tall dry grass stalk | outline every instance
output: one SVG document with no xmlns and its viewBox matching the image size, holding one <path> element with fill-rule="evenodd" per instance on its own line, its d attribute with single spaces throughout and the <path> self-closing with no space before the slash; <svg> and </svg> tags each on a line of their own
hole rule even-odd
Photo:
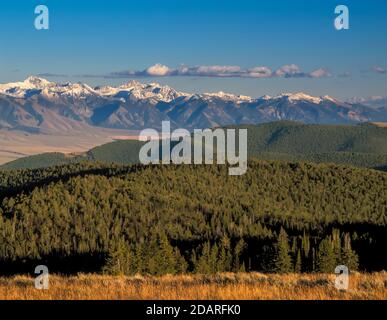
<svg viewBox="0 0 387 320">
<path fill-rule="evenodd" d="M 69 277 L 53 275 L 49 277 L 49 290 L 39 290 L 34 288 L 34 278 L 23 276 L 18 276 L 7 278 L 0 278 L 0 299 L 60 299 L 69 300 L 90 299 L 94 300 L 105 299 L 154 299 L 158 300 L 181 299 L 225 299 L 229 300 L 238 299 L 245 300 L 284 299 L 288 300 L 299 299 L 327 300 L 338 299 L 387 299 L 387 273 L 362 274 L 357 273 L 350 276 L 350 286 L 348 291 L 340 291 L 335 288 L 334 283 L 335 275 L 313 274 L 300 274 L 278 275 L 254 273 L 225 273 L 211 276 L 199 275 L 189 275 L 154 277 L 148 276 L 137 276 L 129 277 L 119 276 L 89 275 L 81 274 Z"/>
</svg>

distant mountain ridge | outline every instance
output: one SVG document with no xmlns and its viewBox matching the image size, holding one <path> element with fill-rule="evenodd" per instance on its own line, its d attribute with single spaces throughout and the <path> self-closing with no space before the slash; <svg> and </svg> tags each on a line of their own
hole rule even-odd
<svg viewBox="0 0 387 320">
<path fill-rule="evenodd" d="M 228 125 L 253 124 L 282 120 L 291 120 L 321 124 L 345 124 L 361 122 L 387 122 L 387 107 L 364 106 L 358 100 L 351 102 L 343 102 L 328 96 L 316 97 L 303 93 L 285 93 L 272 97 L 267 95 L 257 98 L 235 95 L 222 92 L 215 93 L 189 94 L 156 83 L 144 84 L 134 80 L 117 87 L 105 86 L 93 87 L 80 83 L 59 84 L 37 77 L 32 76 L 23 81 L 5 84 L 0 84 L 0 129 L 47 133 L 66 130 L 70 131 L 74 128 L 87 130 L 89 126 L 109 128 L 138 130 L 149 127 L 159 129 L 163 120 L 170 120 L 173 127 L 196 128 L 204 128 Z"/>
</svg>

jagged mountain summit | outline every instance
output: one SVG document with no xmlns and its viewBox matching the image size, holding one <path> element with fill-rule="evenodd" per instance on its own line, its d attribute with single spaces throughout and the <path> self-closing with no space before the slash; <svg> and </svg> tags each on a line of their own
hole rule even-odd
<svg viewBox="0 0 387 320">
<path fill-rule="evenodd" d="M 387 111 L 385 107 L 371 107 L 357 102 L 343 102 L 329 96 L 316 97 L 303 93 L 283 93 L 272 97 L 267 95 L 257 98 L 220 92 L 216 93 L 191 94 L 178 91 L 168 86 L 164 86 L 157 83 L 144 84 L 137 81 L 132 81 L 117 87 L 108 86 L 94 87 L 81 83 L 68 83 L 60 84 L 30 75 L 25 81 L 0 84 L 0 129 L 15 130 L 22 130 L 30 132 L 49 132 L 53 130 L 70 130 L 74 127 L 78 128 L 98 127 L 136 130 L 150 127 L 159 128 L 162 120 L 169 120 L 174 127 L 195 128 L 203 128 L 235 124 L 251 124 L 281 120 L 293 120 L 311 123 L 341 124 L 372 121 L 387 122 Z"/>
<path fill-rule="evenodd" d="M 69 83 L 60 84 L 41 78 L 34 76 L 30 76 L 22 82 L 17 82 L 4 84 L 0 84 L 0 94 L 18 98 L 27 98 L 38 94 L 47 97 L 53 97 L 61 95 L 76 97 L 85 97 L 93 95 L 99 96 L 114 97 L 121 95 L 125 92 L 133 98 L 142 99 L 151 99 L 168 102 L 182 95 L 187 95 L 187 94 L 179 92 L 168 86 L 162 86 L 157 83 L 144 84 L 137 81 L 131 81 L 118 87 L 105 86 L 93 88 L 86 84 L 80 83 Z"/>
</svg>

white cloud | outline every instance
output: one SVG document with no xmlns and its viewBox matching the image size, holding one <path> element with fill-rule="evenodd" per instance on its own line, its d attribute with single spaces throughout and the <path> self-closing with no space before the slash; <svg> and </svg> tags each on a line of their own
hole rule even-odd
<svg viewBox="0 0 387 320">
<path fill-rule="evenodd" d="M 220 66 L 217 65 L 213 66 L 201 66 L 197 67 L 195 71 L 198 75 L 219 76 L 228 76 L 239 75 L 241 72 L 241 68 L 238 66 Z"/>
<path fill-rule="evenodd" d="M 148 68 L 147 68 L 145 72 L 150 76 L 166 76 L 170 74 L 171 73 L 171 69 L 168 67 L 164 65 L 160 64 L 156 64 L 152 66 Z"/>
<path fill-rule="evenodd" d="M 386 74 L 387 72 L 387 70 L 379 66 L 374 66 L 373 69 L 374 72 L 382 74 Z"/>
<path fill-rule="evenodd" d="M 245 69 L 239 66 L 223 65 L 213 65 L 191 66 L 182 65 L 177 68 L 171 68 L 162 64 L 158 63 L 142 71 L 128 71 L 116 72 L 106 75 L 105 77 L 125 78 L 134 76 L 145 77 L 181 76 L 206 77 L 231 77 L 235 78 L 239 77 L 250 78 L 267 78 L 276 77 L 291 78 L 295 77 L 310 78 L 318 78 L 330 76 L 330 74 L 326 69 L 320 68 L 308 73 L 302 71 L 298 65 L 294 64 L 283 65 L 274 72 L 268 66 L 259 66 Z"/>
<path fill-rule="evenodd" d="M 313 78 L 318 78 L 327 77 L 331 76 L 331 75 L 328 70 L 327 70 L 323 68 L 320 68 L 315 70 L 311 72 L 310 71 L 310 76 Z"/>
<path fill-rule="evenodd" d="M 181 66 L 173 72 L 173 75 L 187 76 L 218 77 L 239 77 L 242 71 L 241 67 L 237 66 L 226 66 L 214 65 L 212 66 L 195 66 L 191 67 L 187 66 Z"/>
<path fill-rule="evenodd" d="M 288 64 L 290 65 L 285 65 L 276 70 L 274 74 L 278 77 L 293 78 L 318 78 L 327 77 L 331 76 L 331 75 L 327 69 L 321 68 L 316 69 L 311 72 L 306 72 L 302 71 L 300 67 L 298 65 L 294 64 Z"/>
<path fill-rule="evenodd" d="M 272 72 L 270 68 L 266 67 L 262 66 L 264 67 L 255 67 L 247 70 L 247 77 L 258 78 L 267 78 L 272 76 Z"/>
<path fill-rule="evenodd" d="M 280 77 L 284 76 L 283 77 L 293 76 L 301 73 L 301 72 L 300 68 L 296 65 L 295 64 L 291 64 L 289 65 L 285 65 L 281 67 L 275 71 L 275 75 Z"/>
</svg>

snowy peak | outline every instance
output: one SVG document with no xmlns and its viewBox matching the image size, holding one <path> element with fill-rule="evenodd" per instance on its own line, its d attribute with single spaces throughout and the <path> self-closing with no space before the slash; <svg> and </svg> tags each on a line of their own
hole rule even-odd
<svg viewBox="0 0 387 320">
<path fill-rule="evenodd" d="M 86 84 L 80 83 L 71 83 L 59 84 L 51 82 L 45 79 L 34 76 L 30 76 L 22 82 L 17 82 L 4 84 L 0 84 L 0 94 L 4 94 L 9 96 L 21 98 L 27 98 L 31 96 L 31 94 L 41 94 L 48 97 L 70 96 L 73 97 L 85 97 L 89 95 L 94 95 L 104 97 L 113 97 L 117 95 L 121 98 L 128 98 L 134 100 L 152 100 L 153 103 L 160 101 L 169 102 L 181 96 L 185 96 L 189 94 L 179 92 L 168 86 L 163 86 L 157 83 L 144 84 L 134 80 L 117 87 L 107 86 L 93 88 Z"/>
<path fill-rule="evenodd" d="M 67 84 L 60 85 L 56 87 L 56 92 L 71 96 L 84 96 L 97 94 L 97 93 L 93 88 L 86 84 L 80 83 L 65 83 Z"/>
<path fill-rule="evenodd" d="M 72 84 L 74 83 L 58 84 L 54 83 L 42 78 L 34 76 L 30 76 L 21 82 L 9 83 L 0 85 L 0 93 L 11 96 L 21 98 L 27 98 L 34 94 L 41 94 L 48 97 L 56 96 L 60 95 L 73 96 L 81 96 L 95 93 L 93 89 L 89 86 L 85 84 L 78 83 Z"/>
<path fill-rule="evenodd" d="M 282 93 L 272 98 L 268 97 L 267 100 L 274 99 L 281 99 L 285 98 L 286 99 L 290 102 L 296 102 L 303 101 L 310 102 L 315 104 L 319 104 L 325 101 L 330 101 L 336 103 L 341 103 L 339 100 L 327 95 L 318 97 L 314 96 L 302 92 L 299 92 L 295 93 Z"/>
<path fill-rule="evenodd" d="M 333 97 L 326 95 L 322 96 L 322 99 L 328 101 L 330 101 L 336 103 L 342 103 L 341 101 Z"/>
<path fill-rule="evenodd" d="M 157 83 L 144 84 L 136 81 L 131 81 L 127 83 L 118 87 L 117 92 L 121 91 L 125 91 L 130 92 L 130 97 L 133 99 L 141 100 L 145 99 L 149 99 L 157 101 L 169 102 L 181 96 L 186 96 L 186 93 L 179 92 L 172 88 L 168 86 L 164 86 Z"/>
<path fill-rule="evenodd" d="M 120 86 L 116 87 L 107 86 L 95 88 L 96 92 L 104 96 L 117 96 L 121 98 L 125 97 L 132 100 L 153 100 L 153 102 L 161 101 L 165 102 L 169 102 L 181 96 L 187 96 L 188 94 L 181 92 L 179 92 L 172 88 L 168 86 L 164 86 L 157 83 L 146 84 L 133 80 Z"/>
<path fill-rule="evenodd" d="M 118 93 L 116 92 L 119 92 L 119 89 L 115 87 L 107 86 L 98 86 L 94 88 L 95 92 L 100 95 L 105 96 L 112 96 Z"/>
<path fill-rule="evenodd" d="M 273 98 L 274 99 L 281 99 L 285 98 L 291 102 L 300 101 L 306 101 L 311 102 L 317 104 L 318 104 L 323 100 L 319 97 L 316 97 L 306 94 L 302 92 L 297 92 L 299 93 L 282 93 L 279 95 Z"/>
<path fill-rule="evenodd" d="M 238 103 L 247 102 L 251 102 L 253 99 L 251 97 L 242 95 L 237 95 L 226 93 L 222 91 L 218 91 L 220 92 L 210 93 L 204 93 L 203 96 L 209 98 L 213 98 L 213 97 L 228 101 L 230 101 Z"/>
<path fill-rule="evenodd" d="M 264 95 L 260 97 L 259 100 L 268 100 L 272 99 L 272 97 L 268 95 Z"/>
<path fill-rule="evenodd" d="M 19 82 L 15 82 L 3 84 L 0 84 L 0 94 L 2 94 L 19 98 L 25 97 L 31 93 L 31 91 L 38 91 L 51 84 L 50 82 L 44 79 L 37 77 L 33 76 L 29 76 L 28 78 L 23 81 Z"/>
<path fill-rule="evenodd" d="M 118 87 L 118 89 L 127 89 L 140 88 L 144 86 L 144 84 L 142 84 L 142 83 L 135 80 L 132 80 Z"/>
<path fill-rule="evenodd" d="M 72 83 L 58 84 L 36 76 L 30 76 L 22 82 L 17 82 L 5 84 L 0 84 L 0 94 L 21 98 L 27 98 L 33 95 L 40 94 L 45 96 L 58 98 L 62 97 L 74 97 L 85 98 L 88 96 L 97 96 L 107 98 L 117 98 L 125 101 L 129 100 L 132 101 L 145 100 L 154 105 L 159 102 L 164 102 L 168 103 L 182 96 L 190 98 L 195 95 L 178 91 L 166 85 L 162 85 L 158 83 L 143 83 L 133 80 L 116 87 L 112 86 L 103 86 L 93 88 L 86 84 L 80 83 Z M 302 92 L 294 93 L 282 93 L 274 97 L 266 95 L 254 100 L 251 96 L 237 95 L 220 91 L 213 93 L 196 94 L 196 96 L 208 101 L 215 98 L 221 100 L 238 104 L 264 100 L 269 101 L 281 99 L 286 99 L 292 103 L 303 101 L 319 104 L 323 101 L 330 101 L 339 104 L 338 100 L 328 96 L 320 97 L 316 97 Z"/>
<path fill-rule="evenodd" d="M 52 83 L 45 79 L 35 76 L 29 76 L 22 82 L 25 84 L 35 88 L 41 88 L 48 85 L 52 84 Z"/>
<path fill-rule="evenodd" d="M 168 86 L 163 86 L 157 83 L 152 83 L 148 85 L 147 86 L 146 84 L 141 93 L 141 91 L 136 92 L 137 96 L 147 98 L 154 98 L 165 102 L 169 102 L 175 99 L 180 96 L 185 95 L 187 94 L 180 92 L 179 92 L 172 88 Z"/>
</svg>

